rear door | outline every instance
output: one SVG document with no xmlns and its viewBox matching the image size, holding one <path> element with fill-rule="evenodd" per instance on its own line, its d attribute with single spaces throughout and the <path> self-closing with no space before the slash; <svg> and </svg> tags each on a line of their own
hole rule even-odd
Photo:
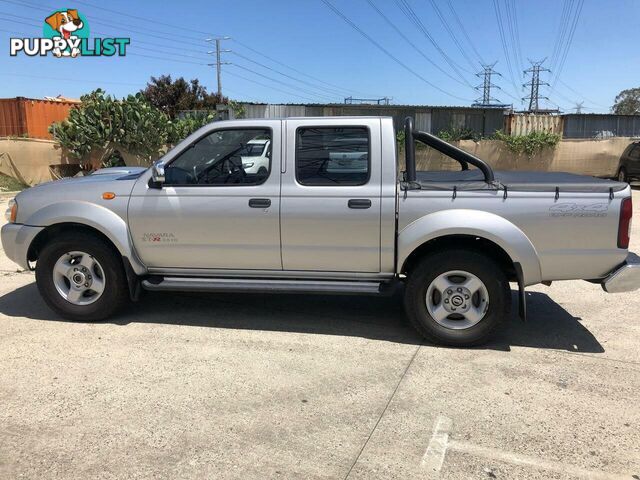
<svg viewBox="0 0 640 480">
<path fill-rule="evenodd" d="M 282 261 L 284 270 L 294 270 L 328 272 L 380 272 L 381 172 L 381 132 L 379 119 L 345 119 L 338 123 L 333 119 L 292 119 L 286 121 L 286 158 L 283 167 L 281 210 Z"/>
</svg>

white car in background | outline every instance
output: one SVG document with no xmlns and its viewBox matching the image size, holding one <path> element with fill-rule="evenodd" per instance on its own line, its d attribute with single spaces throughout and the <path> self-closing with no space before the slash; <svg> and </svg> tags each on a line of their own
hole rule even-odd
<svg viewBox="0 0 640 480">
<path fill-rule="evenodd" d="M 242 160 L 242 166 L 245 173 L 252 174 L 264 173 L 265 175 L 269 172 L 269 168 L 271 151 L 271 141 L 268 139 L 253 139 L 248 142 L 243 150 L 239 154 Z"/>
</svg>

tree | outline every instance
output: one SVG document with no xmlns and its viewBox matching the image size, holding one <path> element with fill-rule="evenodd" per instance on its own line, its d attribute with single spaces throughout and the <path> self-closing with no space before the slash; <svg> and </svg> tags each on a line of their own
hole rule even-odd
<svg viewBox="0 0 640 480">
<path fill-rule="evenodd" d="M 166 148 L 176 144 L 201 127 L 215 120 L 214 116 L 210 114 L 190 115 L 183 118 L 171 120 L 168 115 L 149 103 L 141 92 L 118 100 L 99 89 L 81 97 L 81 105 L 71 110 L 67 119 L 52 125 L 49 130 L 55 134 L 55 139 L 68 150 L 69 154 L 96 169 L 110 160 L 116 152 L 122 157 L 139 165 L 143 164 L 147 165 L 159 157 Z"/>
<path fill-rule="evenodd" d="M 612 109 L 615 114 L 624 115 L 640 115 L 640 87 L 622 90 L 616 97 Z"/>
<path fill-rule="evenodd" d="M 116 151 L 125 152 L 150 158 L 157 157 L 170 138 L 176 136 L 172 131 L 176 127 L 163 112 L 149 104 L 142 94 L 130 95 L 120 101 L 99 89 L 81 97 L 82 105 L 71 110 L 67 119 L 51 126 L 50 131 L 55 133 L 55 138 L 73 156 L 97 168 Z M 185 135 L 189 133 L 186 128 L 181 128 Z"/>
<path fill-rule="evenodd" d="M 211 94 L 207 92 L 206 88 L 200 84 L 198 79 L 192 79 L 189 83 L 182 77 L 172 81 L 171 75 L 163 75 L 157 78 L 153 76 L 145 89 L 141 91 L 144 96 L 152 105 L 168 115 L 172 119 L 176 117 L 180 111 L 191 110 L 215 110 L 217 104 L 224 104 L 228 103 L 228 99 L 224 96 L 220 97 L 216 94 Z"/>
</svg>

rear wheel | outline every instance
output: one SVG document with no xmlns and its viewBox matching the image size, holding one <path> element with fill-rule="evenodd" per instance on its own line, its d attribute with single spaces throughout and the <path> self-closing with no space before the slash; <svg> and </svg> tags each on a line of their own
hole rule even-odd
<svg viewBox="0 0 640 480">
<path fill-rule="evenodd" d="M 49 307 L 64 318 L 82 321 L 97 321 L 109 317 L 125 304 L 128 298 L 126 277 L 121 259 L 111 246 L 96 236 L 84 233 L 78 234 L 64 234 L 47 244 L 40 254 L 36 266 L 36 280 L 39 291 Z"/>
<path fill-rule="evenodd" d="M 425 338 L 436 343 L 453 346 L 472 346 L 486 342 L 510 310 L 510 293 L 509 284 L 504 272 L 493 260 L 470 250 L 452 249 L 431 254 L 422 259 L 409 276 L 405 292 L 405 309 L 410 320 L 414 326 Z"/>
</svg>

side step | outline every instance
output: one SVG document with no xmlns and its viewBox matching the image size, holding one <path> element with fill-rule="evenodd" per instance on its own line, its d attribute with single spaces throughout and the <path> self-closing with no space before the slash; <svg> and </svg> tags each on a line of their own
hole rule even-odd
<svg viewBox="0 0 640 480">
<path fill-rule="evenodd" d="M 329 280 L 296 280 L 262 279 L 214 278 L 190 277 L 152 277 L 142 281 L 142 286 L 145 290 L 154 291 L 219 292 L 251 292 L 274 293 L 306 293 L 329 294 L 367 294 L 372 295 L 393 294 L 396 282 L 337 281 Z"/>
</svg>

